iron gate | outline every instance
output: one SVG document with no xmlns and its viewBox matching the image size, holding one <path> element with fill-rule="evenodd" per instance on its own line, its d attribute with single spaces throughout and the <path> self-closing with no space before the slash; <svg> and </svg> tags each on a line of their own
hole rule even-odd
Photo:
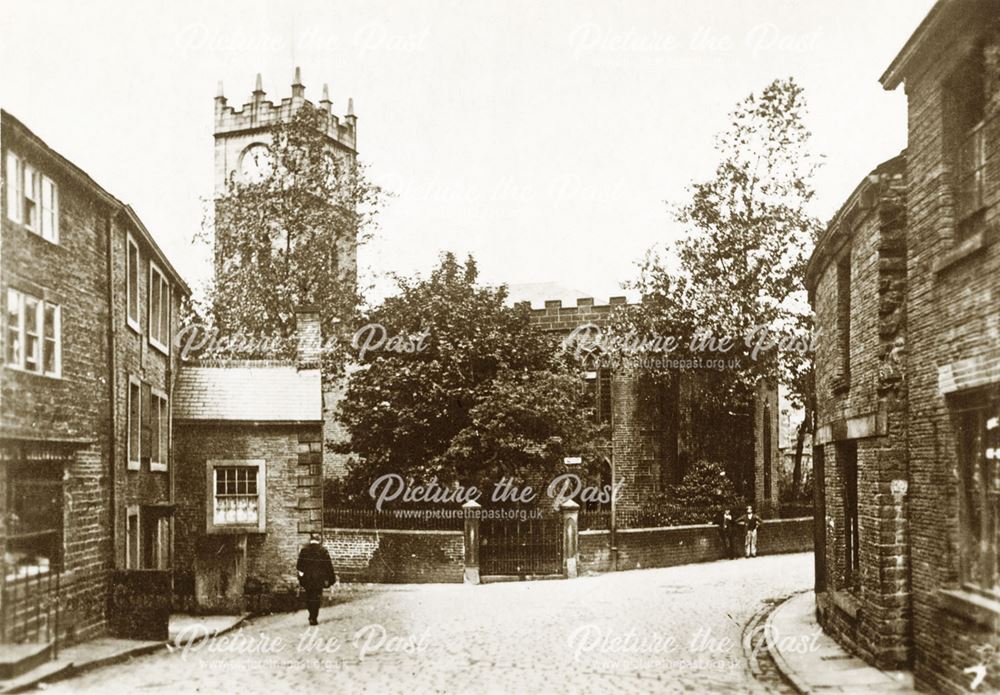
<svg viewBox="0 0 1000 695">
<path fill-rule="evenodd" d="M 562 574 L 562 520 L 558 517 L 551 518 L 501 519 L 483 518 L 480 523 L 480 570 L 482 575 L 515 575 L 519 576 L 557 574 Z"/>
</svg>

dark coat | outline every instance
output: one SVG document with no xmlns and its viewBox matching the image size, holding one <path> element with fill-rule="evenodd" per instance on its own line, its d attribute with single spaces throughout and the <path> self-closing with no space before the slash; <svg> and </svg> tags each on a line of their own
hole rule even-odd
<svg viewBox="0 0 1000 695">
<path fill-rule="evenodd" d="M 297 569 L 299 573 L 299 583 L 305 590 L 320 590 L 333 584 L 337 580 L 330 556 L 322 544 L 310 543 L 301 548 L 297 563 Z"/>
</svg>

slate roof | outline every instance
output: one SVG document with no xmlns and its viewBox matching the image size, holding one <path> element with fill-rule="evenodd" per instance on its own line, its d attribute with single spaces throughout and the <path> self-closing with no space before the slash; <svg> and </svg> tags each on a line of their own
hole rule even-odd
<svg viewBox="0 0 1000 695">
<path fill-rule="evenodd" d="M 298 370 L 293 364 L 267 361 L 220 361 L 181 366 L 173 394 L 174 420 L 289 423 L 322 422 L 322 399 L 321 376 L 319 369 Z"/>
</svg>

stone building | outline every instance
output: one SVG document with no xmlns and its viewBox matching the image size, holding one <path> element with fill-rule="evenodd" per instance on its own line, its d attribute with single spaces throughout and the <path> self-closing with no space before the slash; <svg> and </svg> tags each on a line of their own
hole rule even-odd
<svg viewBox="0 0 1000 695">
<path fill-rule="evenodd" d="M 4 554 L 0 585 L 0 642 L 76 641 L 106 632 L 165 635 L 169 603 L 155 587 L 169 587 L 173 469 L 169 426 L 176 356 L 171 348 L 181 301 L 189 290 L 135 213 L 48 145 L 6 111 L 0 113 L 0 160 L 2 164 L 2 254 L 0 258 L 0 300 L 3 306 L 3 365 L 0 376 L 0 525 Z M 127 603 L 141 623 L 122 618 L 120 601 Z"/>
<path fill-rule="evenodd" d="M 818 478 L 825 478 L 817 504 L 817 596 L 823 627 L 879 665 L 912 664 L 918 686 L 932 692 L 968 692 L 974 675 L 968 669 L 981 665 L 986 677 L 979 691 L 1000 689 L 1000 668 L 994 654 L 1000 645 L 1000 551 L 1000 303 L 1000 253 L 996 245 L 1000 209 L 1000 5 L 996 0 L 939 0 L 880 79 L 887 90 L 905 85 L 908 102 L 908 145 L 905 156 L 887 162 L 866 179 L 831 224 L 810 263 L 809 279 L 819 326 L 827 337 L 816 356 L 818 394 L 822 411 L 814 459 Z"/>
<path fill-rule="evenodd" d="M 325 140 L 332 155 L 353 164 L 357 159 L 357 121 L 352 100 L 348 98 L 344 117 L 335 114 L 327 85 L 323 85 L 320 100 L 315 104 L 306 98 L 300 70 L 296 67 L 290 95 L 276 103 L 266 98 L 262 78 L 258 73 L 250 100 L 237 109 L 229 105 L 220 85 L 214 104 L 214 188 L 217 206 L 233 181 L 254 181 L 266 173 L 271 166 L 270 151 L 275 127 L 290 120 L 305 106 L 318 108 L 323 118 Z M 335 415 L 346 388 L 344 381 L 335 382 L 328 379 L 324 387 L 324 440 L 338 443 L 346 439 L 347 434 Z M 342 279 L 351 286 L 356 286 L 357 272 L 357 239 L 344 239 L 338 248 L 337 267 Z M 324 448 L 324 466 L 329 476 L 338 477 L 346 472 L 347 455 L 335 453 L 329 446 Z M 216 243 L 214 262 L 217 276 L 225 263 L 240 261 Z"/>
<path fill-rule="evenodd" d="M 319 315 L 314 309 L 301 309 L 297 316 L 299 347 L 295 361 L 219 361 L 186 363 L 180 373 L 176 389 L 175 434 L 178 465 L 177 506 L 178 527 L 175 589 L 187 609 L 238 612 L 247 609 L 247 595 L 293 595 L 298 587 L 295 568 L 299 548 L 308 541 L 309 532 L 322 530 L 322 462 L 323 430 Z"/>
</svg>

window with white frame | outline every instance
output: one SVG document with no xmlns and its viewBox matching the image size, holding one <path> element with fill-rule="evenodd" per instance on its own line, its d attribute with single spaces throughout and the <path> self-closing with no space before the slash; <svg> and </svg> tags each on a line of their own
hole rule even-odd
<svg viewBox="0 0 1000 695">
<path fill-rule="evenodd" d="M 61 306 L 8 287 L 5 338 L 6 342 L 5 359 L 7 365 L 23 370 L 53 377 L 61 376 Z"/>
<path fill-rule="evenodd" d="M 23 163 L 19 157 L 12 152 L 8 151 L 6 165 L 6 175 L 7 213 L 8 218 L 16 223 L 23 224 L 24 220 L 24 172 Z"/>
<path fill-rule="evenodd" d="M 127 420 L 127 467 L 131 470 L 140 470 L 141 440 L 141 382 L 134 377 L 130 377 L 128 385 Z"/>
<path fill-rule="evenodd" d="M 58 188 L 53 180 L 41 174 L 35 167 L 25 162 L 15 153 L 8 151 L 6 168 L 7 212 L 8 218 L 22 225 L 50 242 L 59 243 Z"/>
<path fill-rule="evenodd" d="M 207 465 L 207 483 L 209 487 L 207 518 L 209 532 L 224 532 L 231 530 L 264 532 L 265 526 L 265 469 L 263 460 L 208 460 Z"/>
<path fill-rule="evenodd" d="M 40 233 L 42 237 L 54 243 L 58 242 L 58 191 L 54 182 L 47 177 L 41 176 L 41 201 L 40 224 Z"/>
<path fill-rule="evenodd" d="M 168 400 L 165 393 L 156 389 L 151 389 L 151 411 L 149 415 L 151 430 L 150 442 L 151 440 L 150 467 L 151 471 L 166 471 L 168 467 L 169 455 L 169 413 Z"/>
<path fill-rule="evenodd" d="M 139 319 L 139 257 L 138 246 L 130 235 L 127 238 L 126 278 L 127 292 L 127 324 L 138 332 L 140 330 Z"/>
<path fill-rule="evenodd" d="M 150 261 L 149 276 L 149 296 L 148 327 L 149 339 L 152 344 L 165 352 L 168 352 L 169 334 L 169 286 L 163 274 L 155 264 Z"/>
</svg>

